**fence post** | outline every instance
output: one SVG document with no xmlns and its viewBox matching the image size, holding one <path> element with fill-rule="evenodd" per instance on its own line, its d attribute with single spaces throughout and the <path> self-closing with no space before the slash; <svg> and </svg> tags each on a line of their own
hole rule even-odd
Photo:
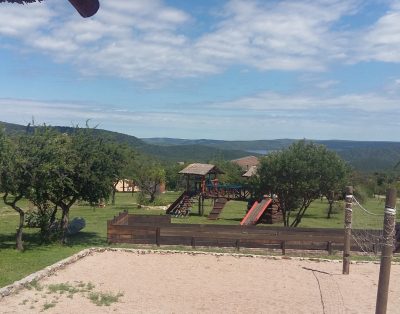
<svg viewBox="0 0 400 314">
<path fill-rule="evenodd" d="M 353 187 L 351 186 L 347 186 L 346 188 L 345 207 L 345 219 L 344 224 L 345 222 L 344 228 L 345 226 L 344 237 L 343 262 L 343 269 L 342 273 L 345 274 L 349 274 L 350 260 L 351 235 L 352 215 L 352 209 L 353 191 Z"/>
<path fill-rule="evenodd" d="M 160 247 L 160 227 L 157 227 L 156 230 L 156 243 L 157 247 Z"/>
<path fill-rule="evenodd" d="M 235 242 L 235 250 L 238 251 L 240 250 L 240 241 L 238 238 Z"/>
<path fill-rule="evenodd" d="M 383 238 L 380 268 L 378 288 L 376 306 L 376 314 L 385 314 L 387 310 L 388 295 L 392 256 L 393 254 L 393 248 L 395 231 L 396 211 L 396 198 L 397 198 L 395 189 L 388 189 L 386 196 L 386 201 L 384 215 Z"/>
<path fill-rule="evenodd" d="M 332 243 L 333 242 L 329 241 L 327 243 L 327 250 L 329 255 L 332 255 L 333 254 Z"/>
</svg>

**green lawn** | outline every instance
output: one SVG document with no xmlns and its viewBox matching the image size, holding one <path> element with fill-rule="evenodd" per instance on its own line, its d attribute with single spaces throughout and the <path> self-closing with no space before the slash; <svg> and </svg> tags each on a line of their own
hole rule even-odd
<svg viewBox="0 0 400 314">
<path fill-rule="evenodd" d="M 151 208 L 138 208 L 136 201 L 136 196 L 128 193 L 121 193 L 117 195 L 115 206 L 108 205 L 104 208 L 93 208 L 84 204 L 78 204 L 71 209 L 70 218 L 83 216 L 86 220 L 86 227 L 80 234 L 70 238 L 68 244 L 63 246 L 57 244 L 47 245 L 40 245 L 36 230 L 25 229 L 24 238 L 26 251 L 22 253 L 15 251 L 15 229 L 17 225 L 18 217 L 14 211 L 0 201 L 0 288 L 33 272 L 41 269 L 86 248 L 94 246 L 106 246 L 106 221 L 125 209 L 131 213 L 156 215 L 165 214 L 163 210 Z M 205 204 L 205 216 L 200 218 L 197 214 L 197 204 L 195 204 L 190 217 L 184 218 L 173 218 L 173 223 L 190 223 L 225 224 L 238 225 L 245 214 L 246 202 L 231 201 L 227 204 L 219 220 L 215 221 L 209 220 L 205 217 L 211 209 L 211 201 L 207 200 Z M 325 201 L 316 200 L 307 212 L 300 227 L 316 227 L 339 228 L 343 227 L 343 211 L 335 213 L 331 219 L 326 219 L 326 213 L 327 205 Z M 381 200 L 371 199 L 365 205 L 370 211 L 382 213 L 384 204 Z M 167 204 L 173 202 L 180 194 L 176 192 L 168 192 L 160 197 L 157 204 Z M 355 222 L 354 226 L 366 226 L 366 221 L 373 221 L 377 228 L 382 224 L 378 219 L 361 215 L 360 223 Z M 21 203 L 28 208 L 28 203 Z M 355 210 L 355 218 L 359 212 Z"/>
</svg>

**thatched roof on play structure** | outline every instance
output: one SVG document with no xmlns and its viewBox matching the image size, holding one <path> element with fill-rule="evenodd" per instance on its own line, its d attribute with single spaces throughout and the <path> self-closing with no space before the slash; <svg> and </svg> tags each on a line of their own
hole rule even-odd
<svg viewBox="0 0 400 314">
<path fill-rule="evenodd" d="M 100 5 L 99 4 L 99 0 L 68 0 L 75 8 L 79 13 L 84 18 L 93 16 L 98 10 Z M 41 2 L 44 0 L 0 0 L 0 4 L 5 2 L 9 3 L 26 4 L 37 2 Z"/>
<path fill-rule="evenodd" d="M 180 174 L 191 175 L 195 175 L 204 176 L 208 174 L 223 174 L 224 172 L 217 168 L 215 165 L 209 164 L 194 163 L 189 165 L 185 168 L 179 172 Z"/>
</svg>

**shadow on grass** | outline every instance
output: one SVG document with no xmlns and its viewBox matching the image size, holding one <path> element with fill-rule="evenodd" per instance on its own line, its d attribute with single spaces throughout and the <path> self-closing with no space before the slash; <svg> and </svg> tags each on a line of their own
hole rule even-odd
<svg viewBox="0 0 400 314">
<path fill-rule="evenodd" d="M 67 237 L 67 242 L 64 246 L 72 247 L 77 246 L 91 247 L 96 246 L 103 246 L 107 245 L 107 240 L 105 237 L 101 237 L 98 233 L 90 232 L 81 232 L 75 235 Z M 40 238 L 39 233 L 25 233 L 23 236 L 24 246 L 25 250 L 47 250 L 48 245 L 60 244 L 58 241 L 48 242 L 43 242 Z M 8 233 L 10 234 L 0 234 L 0 249 L 14 249 L 16 246 L 16 241 L 15 234 Z"/>
<path fill-rule="evenodd" d="M 103 246 L 107 244 L 107 238 L 101 236 L 100 237 L 98 233 L 90 232 L 81 232 L 77 234 L 69 237 L 68 237 L 66 245 L 71 246 L 75 246 L 75 245 L 91 247 L 92 246 Z"/>
<path fill-rule="evenodd" d="M 9 234 L 0 234 L 0 249 L 12 249 L 16 247 L 16 235 L 12 233 L 7 233 Z M 26 248 L 30 247 L 34 248 L 39 246 L 41 245 L 39 235 L 35 233 L 25 233 L 27 234 L 23 234 L 23 240 Z"/>
</svg>

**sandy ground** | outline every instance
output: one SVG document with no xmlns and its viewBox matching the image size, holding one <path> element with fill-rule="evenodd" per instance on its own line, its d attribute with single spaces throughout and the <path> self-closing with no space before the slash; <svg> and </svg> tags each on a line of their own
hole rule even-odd
<svg viewBox="0 0 400 314">
<path fill-rule="evenodd" d="M 90 255 L 46 278 L 39 281 L 40 288 L 25 289 L 0 300 L 0 313 L 107 313 L 326 313 L 374 313 L 379 265 L 370 263 L 351 265 L 351 274 L 347 276 L 341 274 L 342 263 L 282 259 L 278 260 L 254 257 L 218 256 L 206 254 L 196 255 L 171 253 L 103 252 Z M 49 293 L 48 286 L 52 284 L 68 283 L 75 287 L 91 282 L 94 286 L 93 291 L 101 292 L 122 293 L 118 301 L 108 306 L 97 306 L 88 299 L 89 292 L 63 293 Z M 388 313 L 400 313 L 400 265 L 393 265 L 391 280 Z M 54 306 L 44 310 L 46 304 Z"/>
</svg>

